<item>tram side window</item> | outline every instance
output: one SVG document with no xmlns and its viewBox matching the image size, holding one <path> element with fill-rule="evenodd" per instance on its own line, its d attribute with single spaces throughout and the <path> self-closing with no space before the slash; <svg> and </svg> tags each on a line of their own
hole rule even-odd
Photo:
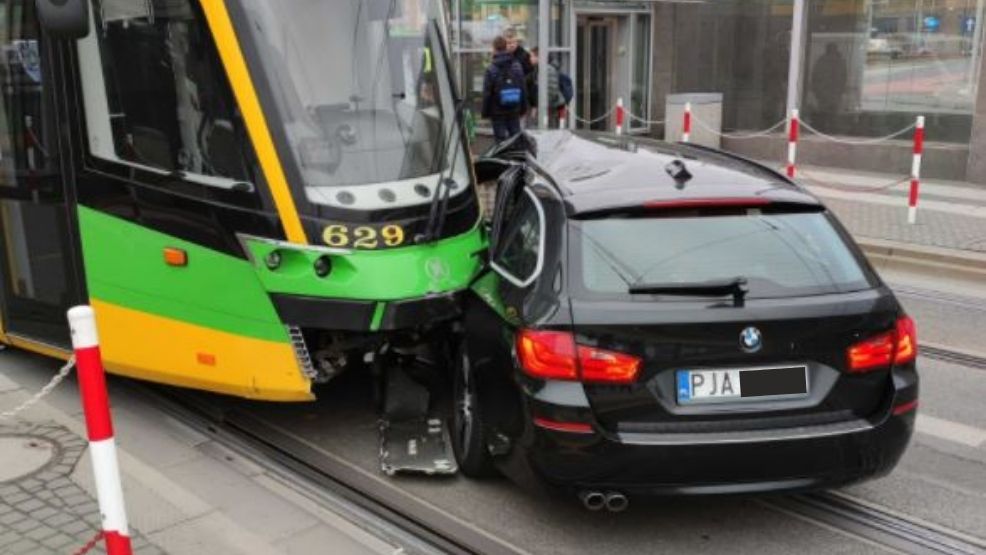
<svg viewBox="0 0 986 555">
<path fill-rule="evenodd" d="M 92 155 L 116 162 L 179 174 L 186 179 L 207 186 L 246 193 L 254 192 L 255 162 L 227 80 L 204 17 L 196 3 L 185 0 L 134 2 L 115 0 L 98 0 L 92 3 L 94 32 L 78 43 L 89 142 Z"/>
<path fill-rule="evenodd" d="M 39 30 L 32 2 L 0 0 L 0 44 L 4 45 L 0 57 L 0 82 L 2 91 L 0 102 L 0 186 L 17 187 L 40 187 L 44 190 L 57 189 L 58 177 L 55 160 L 51 151 L 51 118 L 42 99 L 44 83 L 39 44 Z"/>
</svg>

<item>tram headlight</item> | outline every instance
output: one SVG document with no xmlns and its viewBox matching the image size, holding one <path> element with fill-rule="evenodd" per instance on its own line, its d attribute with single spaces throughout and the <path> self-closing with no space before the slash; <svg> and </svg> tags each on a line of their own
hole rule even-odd
<svg viewBox="0 0 986 555">
<path fill-rule="evenodd" d="M 265 263 L 269 270 L 275 270 L 279 268 L 282 262 L 282 257 L 281 253 L 277 250 L 273 250 L 266 255 L 265 259 Z"/>
<path fill-rule="evenodd" d="M 321 278 L 328 276 L 332 269 L 331 257 L 323 255 L 316 259 L 314 263 L 314 270 L 317 276 Z"/>
</svg>

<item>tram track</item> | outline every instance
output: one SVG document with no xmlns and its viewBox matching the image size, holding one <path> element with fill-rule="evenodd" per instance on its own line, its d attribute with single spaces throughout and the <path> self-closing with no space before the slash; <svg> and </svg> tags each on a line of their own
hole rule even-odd
<svg viewBox="0 0 986 555">
<path fill-rule="evenodd" d="M 140 386 L 168 414 L 271 470 L 294 481 L 312 497 L 403 548 L 406 553 L 475 553 L 506 554 L 525 553 L 526 549 L 503 538 L 410 491 L 393 480 L 346 458 L 285 427 L 289 422 L 276 423 L 245 408 L 232 408 L 200 394 Z M 763 507 L 892 551 L 916 555 L 986 555 L 986 540 L 835 491 L 785 496 L 765 496 L 754 500 Z M 971 368 L 986 369 L 986 358 L 940 346 L 922 345 L 922 356 Z"/>
<path fill-rule="evenodd" d="M 761 500 L 763 504 L 774 509 L 813 521 L 870 542 L 910 555 L 986 555 L 986 539 L 980 538 L 898 513 L 888 508 L 869 503 L 838 492 L 819 492 L 766 500 Z"/>
<path fill-rule="evenodd" d="M 295 483 L 297 491 L 303 491 L 316 502 L 329 507 L 399 546 L 403 553 L 429 555 L 434 553 L 510 555 L 525 554 L 523 549 L 513 546 L 435 506 L 388 483 L 388 477 L 369 474 L 357 466 L 291 433 L 246 412 L 218 410 L 195 395 L 152 387 L 140 386 L 144 395 L 164 412 L 287 481 Z"/>
<path fill-rule="evenodd" d="M 986 370 L 986 357 L 974 354 L 938 346 L 934 346 L 925 344 L 919 346 L 919 355 L 941 361 L 977 369 Z"/>
<path fill-rule="evenodd" d="M 368 518 L 387 523 L 369 527 L 376 533 L 402 546 L 407 553 L 470 553 L 509 554 L 526 553 L 524 548 L 512 544 L 393 484 L 389 477 L 374 475 L 291 432 L 244 411 L 224 412 L 189 396 L 154 390 L 149 395 L 171 416 L 206 433 L 215 440 L 275 472 L 291 475 L 322 502 L 360 522 Z M 758 498 L 757 502 L 768 508 L 897 552 L 913 555 L 986 555 L 986 540 L 919 519 L 839 492 L 821 492 L 796 495 Z"/>
</svg>

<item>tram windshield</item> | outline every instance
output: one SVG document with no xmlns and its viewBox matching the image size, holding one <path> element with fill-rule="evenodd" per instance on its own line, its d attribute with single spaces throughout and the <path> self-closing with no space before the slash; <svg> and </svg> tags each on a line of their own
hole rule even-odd
<svg viewBox="0 0 986 555">
<path fill-rule="evenodd" d="M 282 133 L 303 181 L 304 195 L 309 204 L 354 209 L 378 209 L 428 203 L 438 180 L 447 175 L 464 185 L 469 177 L 464 147 L 458 137 L 450 70 L 442 42 L 442 0 L 241 0 L 246 33 L 241 32 L 241 41 L 251 41 L 245 51 L 253 57 L 254 72 L 258 65 L 269 93 L 261 100 L 273 103 Z M 462 192 L 468 187 L 456 187 L 453 192 Z"/>
</svg>

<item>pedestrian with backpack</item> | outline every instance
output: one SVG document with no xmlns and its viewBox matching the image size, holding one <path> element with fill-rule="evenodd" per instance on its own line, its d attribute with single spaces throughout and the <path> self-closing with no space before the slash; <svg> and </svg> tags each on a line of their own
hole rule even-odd
<svg viewBox="0 0 986 555">
<path fill-rule="evenodd" d="M 507 40 L 500 35 L 493 40 L 493 59 L 486 71 L 484 78 L 482 116 L 490 120 L 497 142 L 501 142 L 521 132 L 521 120 L 528 108 L 528 103 L 524 70 L 514 55 L 507 51 Z"/>
<path fill-rule="evenodd" d="M 547 63 L 543 65 L 547 75 L 547 83 L 548 117 L 550 126 L 556 126 L 560 112 L 564 109 L 566 101 L 559 87 L 559 81 L 560 73 L 554 65 Z M 530 107 L 536 110 L 539 109 L 539 74 L 542 68 L 540 63 L 539 47 L 535 47 L 530 50 L 530 58 L 533 71 L 527 75 L 527 93 Z"/>
</svg>

